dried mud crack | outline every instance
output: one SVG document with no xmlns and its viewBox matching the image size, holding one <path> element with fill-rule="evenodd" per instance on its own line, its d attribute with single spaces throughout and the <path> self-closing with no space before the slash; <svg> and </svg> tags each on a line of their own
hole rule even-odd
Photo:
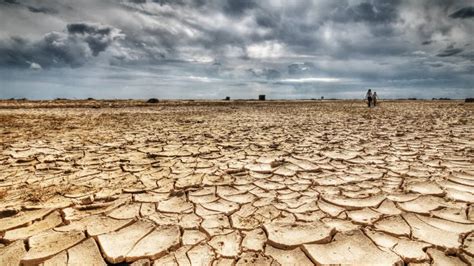
<svg viewBox="0 0 474 266">
<path fill-rule="evenodd" d="M 360 102 L 194 102 L 164 102 L 154 106 L 123 101 L 110 108 L 85 108 L 80 101 L 66 101 L 61 105 L 50 106 L 47 102 L 25 102 L 13 107 L 0 101 L 0 265 L 104 265 L 117 263 L 167 265 L 256 265 L 370 264 L 385 265 L 416 263 L 444 265 L 473 265 L 474 259 L 474 106 L 453 101 L 382 102 L 380 108 L 368 109 Z"/>
</svg>

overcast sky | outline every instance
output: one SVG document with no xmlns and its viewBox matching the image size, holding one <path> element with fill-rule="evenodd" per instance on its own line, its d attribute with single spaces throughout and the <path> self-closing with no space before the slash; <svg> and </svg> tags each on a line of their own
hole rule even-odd
<svg viewBox="0 0 474 266">
<path fill-rule="evenodd" d="M 256 98 L 258 94 L 266 94 L 269 99 L 318 98 L 322 96 L 342 98 L 362 98 L 369 87 L 377 91 L 381 98 L 410 97 L 428 98 L 437 97 L 465 98 L 474 96 L 474 0 L 455 1 L 443 0 L 380 1 L 330 0 L 142 0 L 0 0 L 0 98 L 15 98 L 44 99 L 60 97 L 71 98 L 198 98 L 219 99 L 228 96 L 232 98 Z"/>
</svg>

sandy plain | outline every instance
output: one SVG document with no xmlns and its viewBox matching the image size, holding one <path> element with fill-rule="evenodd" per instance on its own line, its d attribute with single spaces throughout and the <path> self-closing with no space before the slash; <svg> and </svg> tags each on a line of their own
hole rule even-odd
<svg viewBox="0 0 474 266">
<path fill-rule="evenodd" d="M 360 101 L 217 102 L 188 101 L 147 104 L 140 101 L 64 101 L 45 102 L 0 101 L 0 265 L 100 265 L 119 263 L 138 265 L 299 265 L 325 264 L 400 265 L 404 264 L 467 265 L 474 263 L 474 105 L 455 101 L 383 101 L 380 107 L 369 109 Z"/>
</svg>

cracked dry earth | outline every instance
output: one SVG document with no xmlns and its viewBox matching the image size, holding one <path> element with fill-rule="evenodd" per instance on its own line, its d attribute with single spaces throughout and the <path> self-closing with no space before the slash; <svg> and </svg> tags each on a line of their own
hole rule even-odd
<svg viewBox="0 0 474 266">
<path fill-rule="evenodd" d="M 474 263 L 474 105 L 457 102 L 385 102 L 377 109 L 367 109 L 363 102 L 215 102 L 161 103 L 152 107 L 93 108 L 45 108 L 48 104 L 41 104 L 35 108 L 0 109 L 0 265 L 100 265 L 122 263 L 138 265 L 220 265 L 405 264 L 468 265 Z"/>
</svg>

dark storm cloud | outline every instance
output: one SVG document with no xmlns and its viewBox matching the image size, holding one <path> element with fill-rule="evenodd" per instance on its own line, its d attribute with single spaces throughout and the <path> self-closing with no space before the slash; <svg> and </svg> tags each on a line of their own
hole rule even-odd
<svg viewBox="0 0 474 266">
<path fill-rule="evenodd" d="M 33 63 L 43 67 L 60 67 L 64 66 L 77 67 L 82 66 L 86 61 L 102 52 L 113 42 L 122 36 L 119 30 L 111 27 L 96 24 L 80 23 L 67 24 L 67 32 L 51 32 L 46 34 L 38 40 L 32 40 L 22 37 L 13 36 L 8 40 L 0 40 L 0 54 L 3 55 L 0 59 L 0 65 L 24 67 L 30 67 Z"/>
<path fill-rule="evenodd" d="M 463 19 L 468 18 L 474 18 L 474 7 L 464 7 L 455 12 L 450 15 L 451 18 L 459 18 Z"/>
<path fill-rule="evenodd" d="M 309 62 L 308 62 L 301 63 L 296 63 L 288 65 L 288 74 L 293 75 L 298 75 L 312 72 L 315 66 L 313 63 Z"/>
<path fill-rule="evenodd" d="M 358 22 L 361 21 L 365 22 L 382 23 L 387 23 L 395 20 L 398 16 L 397 7 L 401 2 L 397 0 L 393 0 L 391 1 L 383 1 L 363 2 L 353 6 L 343 6 L 336 8 L 333 16 L 335 20 L 344 22 L 349 21 L 354 21 Z"/>
<path fill-rule="evenodd" d="M 456 48 L 455 48 L 451 45 L 444 50 L 438 54 L 436 55 L 439 57 L 447 57 L 456 55 L 464 51 L 462 50 L 464 49 Z"/>
<path fill-rule="evenodd" d="M 3 4 L 17 5 L 25 8 L 31 12 L 34 13 L 54 14 L 57 14 L 58 12 L 57 10 L 51 7 L 37 6 L 36 6 L 25 4 L 22 2 L 15 0 L 2 0 L 4 1 L 0 2 L 0 6 L 3 2 Z"/>
<path fill-rule="evenodd" d="M 147 2 L 147 0 L 128 0 L 133 3 L 142 4 Z"/>
<path fill-rule="evenodd" d="M 69 36 L 74 36 L 74 38 L 85 41 L 88 45 L 91 50 L 93 55 L 96 56 L 101 52 L 105 51 L 105 50 L 118 36 L 118 31 L 112 27 L 92 24 L 82 23 L 75 23 L 67 25 L 67 29 Z M 113 35 L 113 31 L 117 31 L 117 33 Z"/>
<path fill-rule="evenodd" d="M 258 26 L 265 28 L 277 28 L 281 17 L 277 14 L 271 13 L 261 9 L 256 12 L 259 12 L 255 14 L 255 20 Z"/>
<path fill-rule="evenodd" d="M 58 13 L 58 11 L 52 8 L 39 7 L 27 6 L 28 10 L 34 13 L 41 13 L 50 14 L 54 14 Z"/>
<path fill-rule="evenodd" d="M 433 63 L 431 64 L 429 65 L 436 68 L 441 67 L 444 65 L 440 63 Z"/>
<path fill-rule="evenodd" d="M 257 6 L 256 2 L 253 0 L 224 0 L 225 4 L 223 9 L 227 14 L 236 15 L 240 15 L 244 13 L 245 11 L 253 8 Z"/>
</svg>

